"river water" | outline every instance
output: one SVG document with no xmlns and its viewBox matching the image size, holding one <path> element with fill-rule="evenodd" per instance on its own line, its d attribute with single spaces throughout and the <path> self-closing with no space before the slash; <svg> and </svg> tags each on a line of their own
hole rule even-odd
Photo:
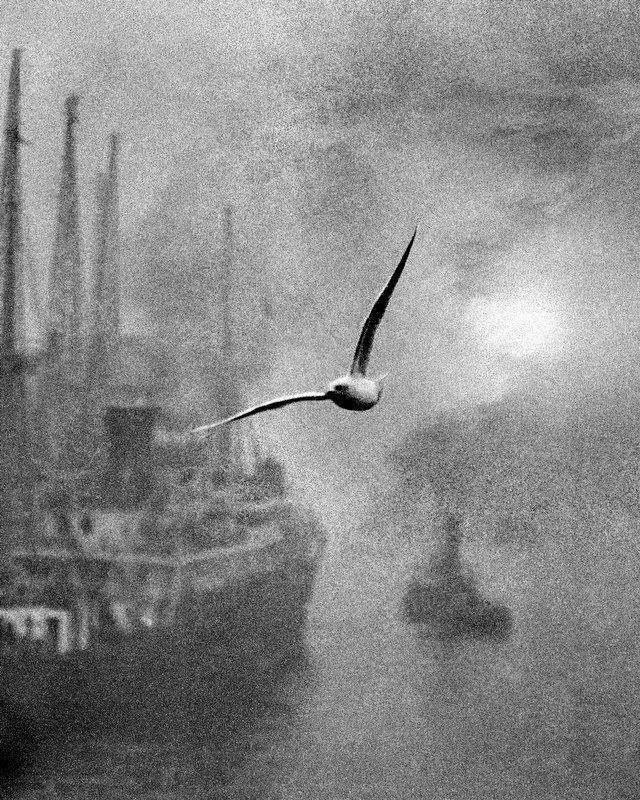
<svg viewBox="0 0 640 800">
<path fill-rule="evenodd" d="M 40 777 L 18 793 L 21 798 L 123 799 L 218 798 L 268 800 L 393 800 L 397 798 L 479 799 L 522 798 L 628 798 L 640 796 L 638 780 L 638 663 L 636 648 L 605 625 L 582 624 L 573 613 L 577 590 L 564 573 L 533 562 L 531 554 L 476 553 L 477 567 L 484 589 L 510 603 L 516 617 L 516 629 L 508 642 L 469 641 L 446 645 L 422 637 L 399 620 L 398 606 L 414 554 L 401 541 L 384 550 L 365 539 L 336 549 L 325 563 L 309 616 L 306 660 L 282 678 L 278 685 L 234 709 L 215 732 L 210 720 L 184 719 L 142 735 L 113 731 L 62 740 L 40 755 Z M 545 592 L 539 592 L 541 574 L 547 578 Z"/>
</svg>

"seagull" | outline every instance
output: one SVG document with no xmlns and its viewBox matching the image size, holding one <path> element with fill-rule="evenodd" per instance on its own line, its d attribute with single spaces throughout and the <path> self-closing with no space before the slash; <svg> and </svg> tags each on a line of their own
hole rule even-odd
<svg viewBox="0 0 640 800">
<path fill-rule="evenodd" d="M 357 345 L 351 368 L 349 373 L 332 381 L 324 392 L 309 392 L 275 398 L 235 414 L 219 421 L 192 429 L 191 433 L 196 435 L 207 434 L 224 425 L 264 412 L 280 408 L 293 403 L 312 401 L 331 401 L 340 408 L 353 411 L 369 410 L 377 404 L 381 397 L 386 375 L 371 378 L 367 377 L 366 373 L 376 331 L 385 312 L 389 301 L 406 263 L 417 232 L 416 228 L 411 239 L 389 281 L 376 300 L 363 326 Z"/>
</svg>

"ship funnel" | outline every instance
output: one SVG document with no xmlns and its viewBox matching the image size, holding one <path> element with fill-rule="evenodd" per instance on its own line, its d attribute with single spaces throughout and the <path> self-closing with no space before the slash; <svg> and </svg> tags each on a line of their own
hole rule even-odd
<svg viewBox="0 0 640 800">
<path fill-rule="evenodd" d="M 106 409 L 104 421 L 107 435 L 108 451 L 105 473 L 105 496 L 109 505 L 122 509 L 135 507 L 143 503 L 149 498 L 155 487 L 155 463 L 153 437 L 158 408 L 151 406 L 135 406 L 125 407 L 111 406 Z"/>
</svg>

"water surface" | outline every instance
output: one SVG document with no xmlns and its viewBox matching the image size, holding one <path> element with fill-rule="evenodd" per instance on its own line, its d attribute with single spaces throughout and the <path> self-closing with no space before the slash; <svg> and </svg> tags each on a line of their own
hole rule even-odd
<svg viewBox="0 0 640 800">
<path fill-rule="evenodd" d="M 632 798 L 640 795 L 636 730 L 638 672 L 635 642 L 594 625 L 579 626 L 574 618 L 563 614 L 576 589 L 543 570 L 530 554 L 479 554 L 478 570 L 485 590 L 509 602 L 516 616 L 516 630 L 508 642 L 467 641 L 445 644 L 421 637 L 399 619 L 398 605 L 415 553 L 401 541 L 383 551 L 367 540 L 338 547 L 324 566 L 308 621 L 306 661 L 251 698 L 227 708 L 226 718 L 189 714 L 143 731 L 90 730 L 50 745 L 38 755 L 31 785 L 20 790 L 20 797 L 120 798 L 251 798 L 287 800 L 386 800 L 433 797 L 442 800 L 521 798 Z M 565 605 L 546 606 L 550 591 L 565 595 Z M 535 594 L 541 575 L 547 575 L 546 592 Z"/>
</svg>

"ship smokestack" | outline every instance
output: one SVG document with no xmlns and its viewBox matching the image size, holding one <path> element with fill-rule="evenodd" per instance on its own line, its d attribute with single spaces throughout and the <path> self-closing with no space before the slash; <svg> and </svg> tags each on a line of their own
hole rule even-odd
<svg viewBox="0 0 640 800">
<path fill-rule="evenodd" d="M 104 418 L 108 445 L 105 478 L 105 499 L 110 506 L 122 509 L 135 508 L 147 500 L 155 488 L 154 427 L 158 412 L 158 408 L 147 406 L 134 407 L 109 406 L 106 411 Z"/>
</svg>

